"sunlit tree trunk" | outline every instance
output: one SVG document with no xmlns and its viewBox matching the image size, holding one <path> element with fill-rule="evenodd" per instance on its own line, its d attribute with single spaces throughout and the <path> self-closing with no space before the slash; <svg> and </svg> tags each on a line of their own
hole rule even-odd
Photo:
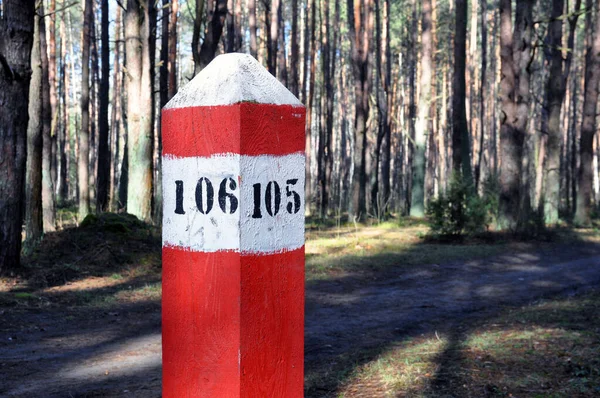
<svg viewBox="0 0 600 398">
<path fill-rule="evenodd" d="M 55 222 L 55 216 L 56 212 L 55 203 L 54 181 L 52 173 L 53 152 L 52 149 L 52 121 L 53 117 L 50 96 L 49 66 L 47 47 L 45 23 L 45 18 L 39 18 L 40 25 L 39 29 L 41 53 L 42 75 L 42 88 L 41 92 L 42 104 L 42 126 L 43 144 L 42 167 L 42 195 L 43 223 L 44 233 L 55 231 L 56 227 Z M 38 10 L 43 16 L 44 10 L 43 5 Z"/>
<path fill-rule="evenodd" d="M 127 93 L 127 133 L 128 163 L 127 211 L 141 219 L 147 221 L 151 221 L 152 175 L 152 122 L 151 117 L 152 109 L 150 71 L 151 66 L 149 45 L 150 31 L 149 3 L 145 0 L 129 0 L 125 17 L 125 48 L 127 60 L 126 67 L 125 85 Z"/>
<path fill-rule="evenodd" d="M 421 3 L 421 55 L 420 66 L 421 70 L 419 82 L 419 97 L 417 118 L 414 143 L 414 149 L 412 186 L 410 215 L 414 217 L 423 217 L 425 210 L 425 188 L 426 154 L 427 138 L 430 133 L 429 118 L 429 108 L 431 97 L 432 67 L 432 38 L 431 34 L 432 24 L 431 15 L 432 11 L 431 4 L 431 0 L 423 0 Z"/>
<path fill-rule="evenodd" d="M 560 175 L 562 130 L 561 125 L 561 111 L 567 87 L 567 81 L 570 69 L 577 16 L 569 18 L 570 33 L 567 45 L 568 51 L 566 60 L 563 60 L 563 21 L 560 17 L 564 14 L 564 0 L 553 0 L 552 4 L 551 21 L 548 28 L 548 37 L 547 41 L 551 55 L 549 67 L 550 71 L 545 89 L 548 109 L 547 132 L 547 154 L 545 172 L 544 216 L 547 224 L 553 225 L 557 223 L 559 218 L 560 196 Z M 577 0 L 575 10 L 579 11 L 581 0 Z"/>
<path fill-rule="evenodd" d="M 78 143 L 78 151 L 79 156 L 78 163 L 78 176 L 79 198 L 78 220 L 81 222 L 90 212 L 89 181 L 89 140 L 90 120 L 89 107 L 90 103 L 89 94 L 90 89 L 89 82 L 90 39 L 90 28 L 93 9 L 91 0 L 85 0 L 83 20 L 82 45 L 81 82 L 81 128 L 79 132 Z"/>
</svg>

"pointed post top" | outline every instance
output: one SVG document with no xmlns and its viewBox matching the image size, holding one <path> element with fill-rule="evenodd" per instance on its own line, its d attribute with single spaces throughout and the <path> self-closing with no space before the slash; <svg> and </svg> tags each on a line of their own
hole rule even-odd
<svg viewBox="0 0 600 398">
<path fill-rule="evenodd" d="M 231 53 L 218 56 L 186 85 L 167 103 L 163 109 L 168 109 L 205 106 L 231 105 L 242 102 L 250 102 L 277 105 L 288 105 L 302 107 L 303 105 L 291 92 L 272 75 L 255 59 L 251 55 L 239 53 Z"/>
</svg>

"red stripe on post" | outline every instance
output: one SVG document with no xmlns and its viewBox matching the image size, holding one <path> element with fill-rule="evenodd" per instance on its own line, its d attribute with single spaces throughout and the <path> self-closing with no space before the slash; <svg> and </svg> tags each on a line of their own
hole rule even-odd
<svg viewBox="0 0 600 398">
<path fill-rule="evenodd" d="M 304 151 L 305 139 L 304 131 L 305 117 L 305 108 L 296 106 L 264 104 L 245 102 L 232 105 L 177 108 L 163 109 L 162 114 L 163 142 L 163 155 L 170 155 L 176 157 L 208 156 L 221 153 L 230 153 L 254 156 L 259 155 L 282 155 Z"/>
<path fill-rule="evenodd" d="M 163 378 L 163 397 L 292 397 L 303 397 L 304 283 L 304 248 L 270 255 L 244 255 L 235 252 L 223 251 L 208 253 L 165 247 L 163 251 L 163 308 L 170 310 L 163 312 L 163 374 L 169 376 Z"/>
</svg>

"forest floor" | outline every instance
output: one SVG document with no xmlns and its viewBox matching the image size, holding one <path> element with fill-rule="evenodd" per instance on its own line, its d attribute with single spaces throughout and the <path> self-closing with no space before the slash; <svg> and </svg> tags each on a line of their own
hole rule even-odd
<svg viewBox="0 0 600 398">
<path fill-rule="evenodd" d="M 427 228 L 416 222 L 370 226 L 310 226 L 307 230 L 307 262 L 305 356 L 305 397 L 392 397 L 415 396 L 446 397 L 567 397 L 600 395 L 600 234 L 593 230 L 560 230 L 541 240 L 518 242 L 496 234 L 458 244 L 440 244 L 423 239 Z M 126 216 L 106 215 L 99 218 L 92 217 L 82 227 L 69 227 L 46 236 L 42 243 L 27 254 L 23 274 L 0 278 L 0 397 L 160 397 L 161 379 L 160 301 L 160 231 Z"/>
</svg>

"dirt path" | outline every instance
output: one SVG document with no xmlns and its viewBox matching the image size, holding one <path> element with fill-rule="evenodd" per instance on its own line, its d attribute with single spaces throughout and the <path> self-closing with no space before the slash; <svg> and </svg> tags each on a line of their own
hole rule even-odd
<svg viewBox="0 0 600 398">
<path fill-rule="evenodd" d="M 538 298 L 598 285 L 600 281 L 600 248 L 592 245 L 581 247 L 557 247 L 551 250 L 500 256 L 492 259 L 421 267 L 394 273 L 345 276 L 339 279 L 308 283 L 306 297 L 306 378 L 331 370 L 340 355 L 350 356 L 358 364 L 372 360 L 390 344 L 431 329 L 442 330 L 450 325 L 456 325 L 469 317 L 491 314 L 508 305 L 519 305 Z M 160 307 L 155 301 L 104 310 L 76 307 L 65 309 L 36 310 L 13 308 L 0 308 L 0 397 L 159 397 L 161 380 L 160 329 Z M 311 386 L 306 394 L 311 397 L 329 396 L 339 385 Z"/>
</svg>

